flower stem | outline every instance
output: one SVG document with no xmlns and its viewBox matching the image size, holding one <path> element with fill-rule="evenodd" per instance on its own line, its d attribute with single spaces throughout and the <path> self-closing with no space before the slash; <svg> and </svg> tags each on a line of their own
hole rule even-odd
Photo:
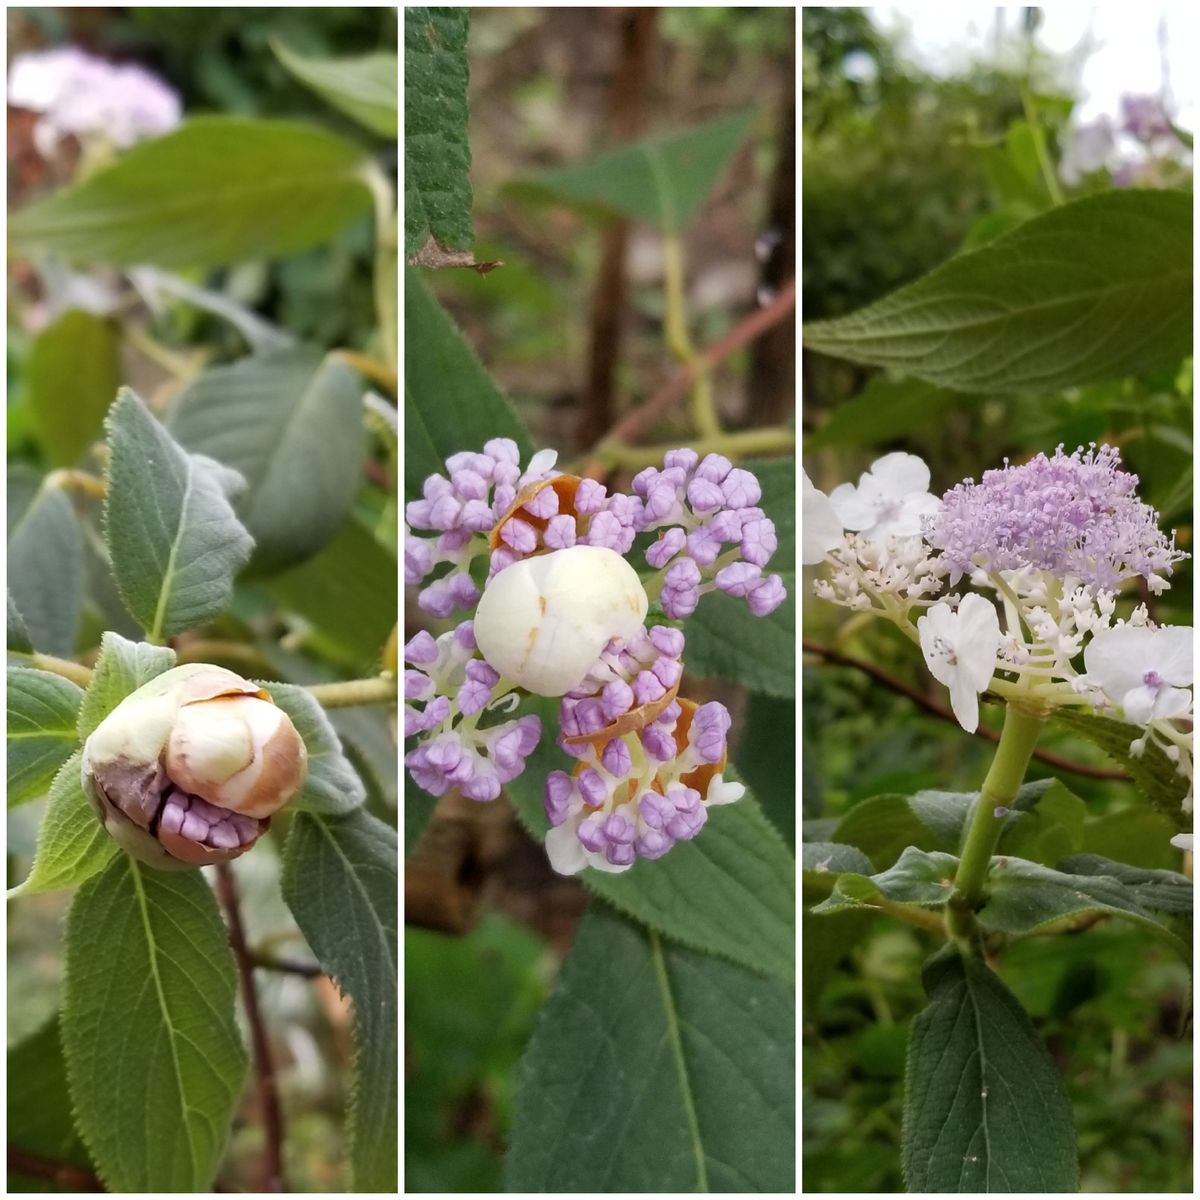
<svg viewBox="0 0 1200 1200">
<path fill-rule="evenodd" d="M 1004 724 L 994 758 L 983 783 L 965 841 L 952 895 L 947 910 L 947 926 L 957 940 L 971 941 L 976 930 L 974 912 L 982 897 L 987 872 L 1002 826 L 1002 818 L 996 815 L 995 808 L 1011 806 L 1021 785 L 1044 724 L 1044 717 L 1031 714 L 1011 702 L 1007 707 Z"/>
<path fill-rule="evenodd" d="M 689 446 L 702 457 L 710 452 L 734 458 L 762 454 L 790 452 L 794 450 L 796 439 L 795 430 L 787 427 L 768 427 L 759 429 L 721 433 L 688 441 Z M 621 467 L 631 469 L 660 464 L 666 451 L 677 448 L 678 441 L 667 444 L 644 446 L 631 446 L 618 443 L 603 443 L 595 450 L 595 457 L 609 468 Z"/>
<path fill-rule="evenodd" d="M 665 336 L 668 347 L 683 364 L 699 369 L 692 385 L 692 417 L 698 433 L 705 438 L 717 437 L 721 432 L 713 400 L 710 373 L 694 346 L 687 329 L 685 279 L 681 237 L 676 233 L 668 233 L 663 242 L 665 282 Z"/>
<path fill-rule="evenodd" d="M 12 657 L 26 659 L 31 667 L 58 675 L 86 688 L 91 681 L 92 671 L 86 666 L 73 661 L 39 653 L 28 653 L 9 649 L 8 654 Z"/>
<path fill-rule="evenodd" d="M 371 678 L 310 685 L 306 689 L 324 708 L 347 707 L 362 704 L 395 702 L 398 696 L 398 682 L 396 677 L 389 675 L 381 675 Z"/>
</svg>

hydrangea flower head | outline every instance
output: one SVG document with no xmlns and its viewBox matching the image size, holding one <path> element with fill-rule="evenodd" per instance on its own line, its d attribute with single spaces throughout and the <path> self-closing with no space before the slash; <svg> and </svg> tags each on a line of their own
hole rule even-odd
<svg viewBox="0 0 1200 1200">
<path fill-rule="evenodd" d="M 863 473 L 857 486 L 849 483 L 841 484 L 830 493 L 829 502 L 844 528 L 858 533 L 868 540 L 882 541 L 890 537 L 908 537 L 920 535 L 925 519 L 937 511 L 940 502 L 929 491 L 930 471 L 926 463 L 916 455 L 895 451 L 875 461 L 869 471 Z"/>
<path fill-rule="evenodd" d="M 1193 629 L 1186 626 L 1151 627 L 1120 624 L 1097 633 L 1087 646 L 1084 657 L 1088 680 L 1099 688 L 1110 703 L 1123 709 L 1125 718 L 1133 724 L 1144 725 L 1153 720 L 1185 716 L 1192 704 L 1193 658 Z"/>
<path fill-rule="evenodd" d="M 1143 576 L 1155 591 L 1167 586 L 1163 578 L 1184 555 L 1158 528 L 1156 511 L 1136 497 L 1137 476 L 1121 469 L 1118 449 L 1105 445 L 1064 454 L 1061 445 L 1051 459 L 1040 453 L 1026 464 L 985 471 L 980 481 L 967 480 L 946 492 L 941 507 L 928 522 L 927 537 L 951 570 L 951 582 L 978 569 L 990 572 L 1035 568 L 1065 579 L 1069 576 L 1098 588 L 1111 589 L 1130 577 Z"/>
</svg>

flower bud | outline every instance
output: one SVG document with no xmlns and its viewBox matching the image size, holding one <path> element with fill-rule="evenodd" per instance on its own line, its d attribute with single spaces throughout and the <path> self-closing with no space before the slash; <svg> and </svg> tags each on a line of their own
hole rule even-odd
<svg viewBox="0 0 1200 1200">
<path fill-rule="evenodd" d="M 106 829 L 130 855 L 158 868 L 185 868 L 229 861 L 247 851 L 268 828 L 271 815 L 295 795 L 305 781 L 307 751 L 289 716 L 261 689 L 222 667 L 191 663 L 165 672 L 122 700 L 86 740 L 82 762 L 82 787 Z"/>
<path fill-rule="evenodd" d="M 580 684 L 612 638 L 630 638 L 641 628 L 649 603 L 637 573 L 619 553 L 600 546 L 578 545 L 512 563 L 493 577 L 480 600 L 473 625 L 478 648 L 490 665 L 512 682 L 538 695 L 560 696 Z"/>
</svg>

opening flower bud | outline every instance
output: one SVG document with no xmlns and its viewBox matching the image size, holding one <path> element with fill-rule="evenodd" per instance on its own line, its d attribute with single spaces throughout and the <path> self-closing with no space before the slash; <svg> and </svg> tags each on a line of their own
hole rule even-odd
<svg viewBox="0 0 1200 1200">
<path fill-rule="evenodd" d="M 649 602 L 637 573 L 621 555 L 605 547 L 578 545 L 512 563 L 495 575 L 481 596 L 474 623 L 474 637 L 485 660 L 505 678 L 537 695 L 561 696 L 579 685 L 611 639 L 632 637 L 643 625 Z"/>
<path fill-rule="evenodd" d="M 270 816 L 290 800 L 304 783 L 307 761 L 305 746 L 289 717 L 266 692 L 224 668 L 191 663 L 164 673 L 124 699 L 95 729 L 85 744 L 82 771 L 84 790 L 107 830 L 129 853 L 153 866 L 183 868 L 227 861 L 247 851 L 268 828 Z"/>
</svg>

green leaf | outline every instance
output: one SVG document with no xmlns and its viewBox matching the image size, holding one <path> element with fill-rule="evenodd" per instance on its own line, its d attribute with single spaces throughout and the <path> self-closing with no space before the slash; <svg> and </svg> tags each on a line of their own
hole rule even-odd
<svg viewBox="0 0 1200 1200">
<path fill-rule="evenodd" d="M 1178 861 L 1178 853 L 1170 844 L 1170 837 L 1178 831 L 1175 823 L 1157 812 L 1139 807 L 1100 815 L 1085 822 L 1082 849 L 1085 853 L 1119 860 L 1128 865 L 1149 869 L 1164 868 Z"/>
<path fill-rule="evenodd" d="M 29 637 L 37 651 L 68 658 L 74 653 L 84 601 L 85 582 L 84 547 L 80 525 L 70 501 L 62 490 L 53 487 L 38 491 L 27 505 L 14 507 L 13 484 L 22 485 L 13 479 L 10 473 L 9 514 L 10 519 L 7 565 L 10 601 L 22 616 Z"/>
<path fill-rule="evenodd" d="M 398 575 L 395 558 L 353 517 L 324 549 L 312 558 L 270 580 L 264 589 L 284 611 L 298 615 L 312 628 L 310 636 L 323 655 L 356 670 L 365 670 L 377 664 L 395 620 L 398 609 Z"/>
<path fill-rule="evenodd" d="M 406 771 L 405 778 L 404 803 L 404 848 L 406 856 L 412 851 L 432 816 L 438 800 L 415 785 Z"/>
<path fill-rule="evenodd" d="M 747 786 L 753 790 L 765 814 L 783 835 L 793 853 L 796 840 L 797 791 L 795 742 L 796 710 L 794 701 L 777 699 L 758 693 L 751 693 L 743 724 L 740 744 L 731 753 Z"/>
<path fill-rule="evenodd" d="M 32 654 L 34 649 L 24 620 L 13 599 L 11 592 L 6 589 L 7 609 L 7 632 L 6 643 L 9 653 Z"/>
<path fill-rule="evenodd" d="M 177 399 L 166 422 L 169 432 L 185 450 L 217 460 L 242 475 L 248 486 L 235 498 L 234 509 L 256 543 L 252 561 L 261 571 L 273 571 L 309 557 L 333 540 L 349 512 L 361 479 L 367 444 L 362 415 L 362 386 L 352 369 L 312 348 L 294 348 L 255 355 L 202 373 Z"/>
<path fill-rule="evenodd" d="M 81 780 L 81 749 L 69 757 L 55 777 L 50 789 L 47 808 L 40 825 L 32 869 L 27 879 L 8 893 L 10 897 L 55 891 L 80 885 L 104 868 L 117 852 L 116 845 L 93 810 L 84 793 Z"/>
<path fill-rule="evenodd" d="M 789 1192 L 794 1186 L 794 1000 L 790 989 L 720 960 L 678 948 L 594 903 L 581 923 L 555 989 L 519 1067 L 515 1113 L 506 1164 L 506 1191 L 523 1193 L 610 1192 Z"/>
<path fill-rule="evenodd" d="M 407 345 L 421 347 L 420 352 L 405 355 L 405 492 L 410 499 L 419 496 L 426 476 L 444 471 L 444 459 L 459 451 L 480 449 L 490 438 L 509 437 L 518 443 L 523 463 L 531 452 L 531 442 L 510 403 L 488 375 L 468 343 L 414 269 L 405 268 L 405 333 Z"/>
<path fill-rule="evenodd" d="M 841 874 L 871 875 L 872 867 L 870 860 L 856 847 L 830 842 L 802 842 L 801 847 L 801 862 L 806 900 L 812 892 L 819 896 L 827 896 Z"/>
<path fill-rule="evenodd" d="M 881 376 L 870 380 L 862 391 L 833 410 L 828 419 L 812 434 L 805 433 L 804 448 L 806 453 L 831 446 L 877 446 L 901 437 L 909 437 L 919 429 L 943 423 L 947 412 L 963 404 L 963 397 L 914 379 L 891 379 Z"/>
<path fill-rule="evenodd" d="M 155 642 L 198 625 L 217 615 L 231 600 L 234 576 L 249 558 L 253 542 L 237 518 L 227 496 L 242 487 L 241 476 L 211 459 L 185 453 L 133 392 L 123 388 L 108 416 L 110 458 L 106 473 L 105 534 L 115 580 L 126 606 Z"/>
<path fill-rule="evenodd" d="M 862 938 L 875 919 L 876 913 L 846 911 L 831 915 L 813 915 L 809 912 L 802 913 L 801 962 L 801 987 L 803 1003 L 806 1008 L 816 1005 L 839 964 Z"/>
<path fill-rule="evenodd" d="M 1193 882 L 1188 877 L 1174 871 L 1134 867 L 1089 853 L 1065 857 L 1058 865 L 1059 870 L 1069 874 L 1107 876 L 1122 884 L 1138 904 L 1149 910 L 1188 915 L 1193 912 Z"/>
<path fill-rule="evenodd" d="M 710 808 L 704 829 L 692 840 L 679 843 L 657 861 L 639 861 L 625 873 L 615 874 L 588 868 L 579 875 L 587 887 L 619 910 L 689 947 L 720 956 L 791 983 L 794 979 L 795 907 L 795 863 L 779 835 L 749 793 L 736 803 Z M 569 764 L 546 731 L 552 727 L 552 706 L 542 705 L 543 737 L 522 775 L 507 785 L 507 792 L 525 826 L 540 844 L 549 828 L 543 805 L 543 784 L 550 770 Z"/>
<path fill-rule="evenodd" d="M 1082 850 L 1087 809 L 1086 803 L 1058 781 L 1053 781 L 1027 811 L 1015 813 L 1007 818 L 998 847 L 999 852 L 1053 866 L 1063 856 Z"/>
<path fill-rule="evenodd" d="M 147 682 L 175 666 L 176 654 L 172 649 L 143 642 L 133 642 L 114 632 L 105 632 L 102 636 L 100 652 L 79 712 L 77 732 L 80 740 L 86 740 L 103 719 L 127 696 Z"/>
<path fill-rule="evenodd" d="M 965 959 L 950 949 L 932 958 L 923 972 L 929 1006 L 915 1018 L 910 1029 L 905 1086 L 902 1144 L 904 1177 L 909 1192 L 1075 1192 L 1079 1185 L 1071 1107 L 1064 1086 L 1030 1019 L 1000 979 L 976 958 Z"/>
<path fill-rule="evenodd" d="M 1144 734 L 1144 729 L 1108 717 L 1058 708 L 1051 717 L 1054 723 L 1091 742 L 1103 750 L 1131 776 L 1138 788 L 1154 808 L 1172 821 L 1177 831 L 1191 826 L 1181 806 L 1189 790 L 1189 780 L 1178 771 L 1157 745 L 1150 741 L 1141 755 L 1135 756 L 1129 753 L 1129 745 Z"/>
<path fill-rule="evenodd" d="M 361 148 L 313 125 L 229 116 L 191 118 L 172 133 L 137 144 L 116 161 L 69 188 L 16 214 L 10 222 L 11 248 L 17 252 L 48 251 L 73 260 L 127 265 L 150 264 L 171 268 L 224 265 L 297 253 L 325 242 L 354 219 L 369 212 L 373 201 L 364 177 L 368 159 Z"/>
<path fill-rule="evenodd" d="M 398 60 L 396 54 L 383 52 L 338 58 L 311 58 L 296 54 L 278 42 L 271 42 L 275 54 L 289 71 L 335 108 L 345 113 L 369 130 L 394 141 L 398 133 Z"/>
<path fill-rule="evenodd" d="M 751 123 L 754 111 L 742 111 L 673 133 L 659 134 L 609 150 L 576 164 L 552 170 L 510 186 L 509 190 L 519 195 L 568 203 L 608 216 L 619 215 L 650 223 L 669 233 L 687 229 L 715 185 L 728 168 Z"/>
<path fill-rule="evenodd" d="M 987 902 L 978 914 L 979 923 L 984 928 L 1009 934 L 1027 934 L 1053 922 L 1085 913 L 1101 913 L 1126 919 L 1159 936 L 1181 954 L 1185 961 L 1190 961 L 1190 947 L 1141 904 L 1137 891 L 1114 876 L 1091 874 L 1071 874 L 1013 857 L 992 858 L 987 879 Z"/>
<path fill-rule="evenodd" d="M 795 550 L 795 461 L 791 458 L 747 462 L 743 465 L 757 475 L 762 487 L 761 508 L 775 523 L 779 546 L 763 574 L 780 574 L 787 590 L 787 600 L 765 619 L 752 615 L 745 601 L 715 590 L 702 598 L 696 612 L 687 620 L 684 631 L 687 641 L 685 660 L 689 673 L 696 676 L 730 679 L 755 691 L 779 698 L 792 698 L 795 694 L 795 623 L 796 599 Z"/>
<path fill-rule="evenodd" d="M 349 1119 L 351 1179 L 354 1191 L 395 1192 L 397 1185 L 397 1066 L 398 992 L 397 935 L 398 858 L 396 832 L 361 809 L 339 819 L 302 811 L 295 818 L 286 844 L 281 885 L 285 899 L 317 959 L 354 1006 L 357 1050 Z"/>
<path fill-rule="evenodd" d="M 79 889 L 68 916 L 66 936 L 66 972 L 62 1024 L 71 1093 L 80 1132 L 109 1191 L 210 1191 L 225 1150 L 232 1118 L 245 1082 L 247 1062 L 234 1017 L 236 978 L 225 929 L 210 890 L 201 872 L 156 872 L 121 854 Z"/>
<path fill-rule="evenodd" d="M 466 8 L 406 7 L 404 13 L 405 105 L 404 157 L 405 175 L 405 256 L 412 257 L 431 241 L 445 251 L 470 251 L 473 241 L 467 84 L 468 80 L 467 40 L 470 15 Z"/>
<path fill-rule="evenodd" d="M 896 863 L 885 871 L 869 876 L 847 872 L 839 875 L 829 898 L 811 910 L 815 913 L 833 913 L 863 907 L 870 908 L 879 896 L 894 903 L 927 908 L 942 908 L 951 894 L 959 860 L 949 853 L 927 852 L 909 846 L 900 856 Z"/>
<path fill-rule="evenodd" d="M 976 250 L 958 256 L 921 279 L 857 313 L 804 327 L 806 347 L 853 361 L 889 367 L 942 387 L 984 393 L 1051 391 L 1170 365 L 1190 353 L 1192 322 L 1192 198 L 1181 191 L 1107 191 L 1057 207 Z"/>
<path fill-rule="evenodd" d="M 77 685 L 60 676 L 31 668 L 9 667 L 7 671 L 7 803 L 10 808 L 42 796 L 62 764 L 77 747 L 76 721 L 84 694 Z"/>
<path fill-rule="evenodd" d="M 305 688 L 291 684 L 264 682 L 259 684 L 289 716 L 305 744 L 308 755 L 307 777 L 301 790 L 290 803 L 290 807 L 298 810 L 331 815 L 345 814 L 362 805 L 365 799 L 365 790 L 359 777 L 345 756 L 337 734 L 323 708 Z"/>
<path fill-rule="evenodd" d="M 62 313 L 33 339 L 25 369 L 26 392 L 32 426 L 48 463 L 57 466 L 74 466 L 99 435 L 103 418 L 116 393 L 120 378 L 117 331 L 111 322 L 84 310 L 72 309 Z"/>
<path fill-rule="evenodd" d="M 881 869 L 893 864 L 906 847 L 952 852 L 957 850 L 962 826 L 973 798 L 971 793 L 926 792 L 909 797 L 891 792 L 857 802 L 842 818 L 832 835 L 833 841 L 856 847 L 869 857 L 876 868 Z M 937 806 L 941 807 L 941 821 L 926 815 Z"/>
<path fill-rule="evenodd" d="M 7 1112 L 7 1141 L 10 1153 L 8 1192 L 57 1190 L 45 1180 L 23 1174 L 10 1158 L 13 1151 L 38 1159 L 71 1166 L 90 1172 L 91 1165 L 85 1148 L 74 1126 L 67 1088 L 67 1078 L 58 1019 L 57 1014 L 33 1034 L 9 1049 L 7 1077 L 9 1081 Z"/>
</svg>

